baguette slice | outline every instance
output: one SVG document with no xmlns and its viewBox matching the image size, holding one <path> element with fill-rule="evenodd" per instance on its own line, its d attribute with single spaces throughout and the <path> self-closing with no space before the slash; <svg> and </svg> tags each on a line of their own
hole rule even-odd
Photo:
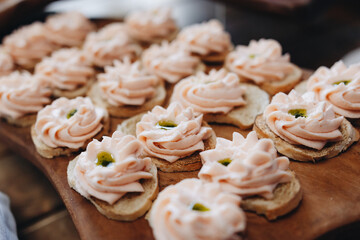
<svg viewBox="0 0 360 240">
<path fill-rule="evenodd" d="M 8 116 L 3 116 L 4 119 L 9 123 L 16 126 L 21 127 L 28 127 L 35 123 L 37 115 L 37 113 L 33 113 L 35 114 L 28 114 L 16 119 L 12 118 Z"/>
<path fill-rule="evenodd" d="M 110 104 L 103 98 L 101 96 L 101 92 L 98 83 L 93 85 L 87 95 L 93 100 L 93 102 L 97 105 L 107 109 L 110 115 L 111 116 L 121 118 L 127 118 L 150 110 L 157 105 L 161 105 L 164 103 L 166 96 L 166 92 L 163 81 L 157 87 L 153 98 L 148 100 L 143 105 L 139 106 L 129 106 L 129 105 L 117 107 Z"/>
<path fill-rule="evenodd" d="M 278 152 L 292 159 L 300 161 L 310 161 L 315 162 L 319 160 L 326 159 L 334 157 L 344 151 L 349 147 L 355 142 L 359 140 L 359 133 L 351 124 L 348 120 L 344 119 L 340 127 L 340 131 L 343 136 L 343 140 L 326 145 L 323 149 L 319 150 L 310 148 L 304 146 L 291 144 L 281 138 L 274 133 L 267 125 L 265 119 L 263 115 L 259 115 L 255 120 L 254 129 L 257 133 L 260 138 L 269 138 L 273 140 L 276 148 Z"/>
<path fill-rule="evenodd" d="M 86 96 L 87 93 L 93 84 L 94 83 L 94 79 L 89 79 L 87 83 L 85 85 L 75 89 L 76 90 L 63 90 L 58 88 L 54 88 L 52 91 L 53 95 L 56 97 L 65 97 L 69 99 L 71 99 L 75 98 L 79 96 Z"/>
<path fill-rule="evenodd" d="M 94 204 L 98 211 L 110 219 L 124 221 L 132 221 L 142 216 L 151 208 L 152 202 L 156 197 L 158 193 L 159 189 L 158 185 L 157 168 L 153 164 L 150 172 L 154 177 L 150 179 L 145 179 L 141 180 L 142 185 L 144 189 L 144 193 L 127 193 L 113 205 L 111 205 L 106 202 L 90 196 L 89 200 Z M 68 184 L 69 182 L 70 187 L 77 191 L 75 184 L 74 170 L 78 157 L 69 162 L 67 170 Z"/>
<path fill-rule="evenodd" d="M 198 150 L 191 155 L 180 159 L 172 163 L 167 161 L 153 156 L 149 156 L 154 164 L 163 172 L 186 172 L 198 170 L 202 167 L 201 159 Z M 143 114 L 140 114 L 124 121 L 118 126 L 117 130 L 121 130 L 124 134 L 128 134 L 136 136 L 136 125 L 142 118 Z M 204 140 L 205 150 L 211 149 L 215 148 L 216 142 L 216 136 L 214 132 L 213 132 L 209 139 Z M 210 127 L 206 122 L 203 122 L 203 126 Z"/>
<path fill-rule="evenodd" d="M 269 95 L 264 91 L 255 85 L 245 83 L 241 85 L 245 86 L 247 90 L 245 94 L 246 105 L 242 107 L 238 107 L 233 109 L 227 114 L 204 114 L 204 119 L 206 122 L 223 123 L 229 124 L 237 126 L 241 129 L 248 129 L 252 127 L 254 123 L 256 116 L 264 111 L 265 107 L 269 104 Z"/>
<path fill-rule="evenodd" d="M 103 121 L 103 129 L 92 138 L 88 139 L 83 146 L 84 147 L 74 149 L 72 148 L 62 147 L 52 148 L 43 143 L 37 134 L 35 130 L 35 124 L 32 125 L 31 130 L 31 136 L 34 144 L 37 151 L 42 157 L 49 158 L 53 158 L 59 156 L 70 156 L 72 153 L 77 152 L 82 149 L 85 149 L 88 143 L 94 138 L 100 140 L 103 135 L 107 135 L 109 133 L 110 125 L 110 120 L 107 116 Z"/>
<path fill-rule="evenodd" d="M 284 183 L 279 184 L 274 190 L 274 198 L 269 200 L 261 197 L 251 197 L 243 199 L 241 203 L 241 207 L 245 210 L 251 211 L 255 212 L 260 215 L 264 215 L 269 220 L 275 220 L 277 217 L 282 216 L 290 212 L 298 206 L 302 198 L 302 190 L 300 184 L 298 180 L 295 176 L 294 172 L 290 171 L 292 175 L 292 179 L 290 182 Z"/>
</svg>

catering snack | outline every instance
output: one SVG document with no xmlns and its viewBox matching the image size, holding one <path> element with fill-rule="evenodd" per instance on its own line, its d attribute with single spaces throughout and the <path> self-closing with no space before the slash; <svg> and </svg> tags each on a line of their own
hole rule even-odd
<svg viewBox="0 0 360 240">
<path fill-rule="evenodd" d="M 61 49 L 52 53 L 51 57 L 47 57 L 35 66 L 35 76 L 41 81 L 52 89 L 53 95 L 56 97 L 61 97 L 74 98 L 78 96 L 84 96 L 94 81 L 95 75 L 95 71 L 92 67 L 84 52 L 76 48 L 70 48 L 66 49 Z"/>
<path fill-rule="evenodd" d="M 149 215 L 149 223 L 153 230 L 154 235 L 157 240 L 177 239 L 182 240 L 188 239 L 197 240 L 207 239 L 214 240 L 242 239 L 241 235 L 243 234 L 246 226 L 246 219 L 245 215 L 239 206 L 240 202 L 240 197 L 229 193 L 222 192 L 218 184 L 203 183 L 202 181 L 193 178 L 183 180 L 175 185 L 169 186 L 162 191 L 154 202 Z"/>
<path fill-rule="evenodd" d="M 51 158 L 62 155 L 69 155 L 86 147 L 86 144 L 92 140 L 92 138 L 100 138 L 103 134 L 107 134 L 110 124 L 107 111 L 103 108 L 94 106 L 89 98 L 78 97 L 70 100 L 63 97 L 58 99 L 38 112 L 36 122 L 31 129 L 31 135 L 37 151 L 40 155 L 46 158 Z"/>
<path fill-rule="evenodd" d="M 344 151 L 353 143 L 359 139 L 359 133 L 346 119 L 341 116 L 336 115 L 332 107 L 324 101 L 320 102 L 316 101 L 313 93 L 309 92 L 302 96 L 298 94 L 293 90 L 287 95 L 283 93 L 279 93 L 273 97 L 272 101 L 266 108 L 263 114 L 258 116 L 255 121 L 254 128 L 260 137 L 269 138 L 273 140 L 278 151 L 292 159 L 300 161 L 314 161 L 333 157 Z"/>
<path fill-rule="evenodd" d="M 138 140 L 142 143 L 146 155 L 151 157 L 152 160 L 159 169 L 164 172 L 179 172 L 192 171 L 200 169 L 202 164 L 200 160 L 199 151 L 213 148 L 215 144 L 215 134 L 211 128 L 202 119 L 202 114 L 195 114 L 192 108 L 184 108 L 176 102 L 169 105 L 167 109 L 158 106 L 154 107 L 151 111 L 143 115 L 138 115 L 123 122 L 118 129 L 125 133 L 136 135 Z"/>
<path fill-rule="evenodd" d="M 141 157 L 142 146 L 134 136 L 126 135 L 116 130 L 111 137 L 104 137 L 101 142 L 95 139 L 89 143 L 86 150 L 69 163 L 67 171 L 67 176 L 69 185 L 83 196 L 91 201 L 102 214 L 111 219 L 129 221 L 135 220 L 143 215 L 151 207 L 152 201 L 157 195 L 158 189 L 157 169 L 148 157 Z"/>
<path fill-rule="evenodd" d="M 98 80 L 96 84 L 94 84 L 89 93 L 89 95 L 95 103 L 106 108 L 111 116 L 118 117 L 130 117 L 150 110 L 157 105 L 162 105 L 166 96 L 166 91 L 163 82 L 156 76 L 148 73 L 141 67 L 141 63 L 138 61 L 132 64 L 129 58 L 125 58 L 122 62 L 118 61 L 114 61 L 114 66 L 109 66 L 105 67 L 105 73 L 98 75 Z"/>
<path fill-rule="evenodd" d="M 12 124 L 23 127 L 32 125 L 35 121 L 37 112 L 43 108 L 47 104 L 51 102 L 50 97 L 51 93 L 49 89 L 45 88 L 44 85 L 35 78 L 27 71 L 19 72 L 21 71 L 16 71 L 8 75 L 0 77 L 0 117 L 5 119 Z"/>
<path fill-rule="evenodd" d="M 202 181 L 220 184 L 222 190 L 228 192 L 241 196 L 243 199 L 240 205 L 246 210 L 254 211 L 258 214 L 264 214 L 269 220 L 273 220 L 280 216 L 284 215 L 296 208 L 302 198 L 302 193 L 299 182 L 295 176 L 294 172 L 289 170 L 289 159 L 286 157 L 277 157 L 277 152 L 271 139 L 258 139 L 255 131 L 251 131 L 245 139 L 240 133 L 234 132 L 232 141 L 222 138 L 217 138 L 216 148 L 199 153 L 204 164 L 199 173 L 199 177 Z"/>
<path fill-rule="evenodd" d="M 271 95 L 273 95 L 279 92 L 289 92 L 300 80 L 302 76 L 302 72 L 300 68 L 290 62 L 290 58 L 289 54 L 282 55 L 282 50 L 281 46 L 277 41 L 270 39 L 261 39 L 258 41 L 252 40 L 248 46 L 239 45 L 233 52 L 229 53 L 226 59 L 225 66 L 228 70 L 237 74 L 242 81 L 251 81 L 258 85 Z"/>
<path fill-rule="evenodd" d="M 256 86 L 255 85 L 240 83 L 236 74 L 232 73 L 228 73 L 224 68 L 218 71 L 212 69 L 209 74 L 201 72 L 182 80 L 175 85 L 171 101 L 177 101 L 185 107 L 192 107 L 197 112 L 204 114 L 204 120 L 208 122 L 225 123 L 232 124 L 244 129 L 250 128 L 253 124 L 256 116 L 262 113 L 269 101 L 269 97 L 267 93 Z"/>
<path fill-rule="evenodd" d="M 0 77 L 6 75 L 10 74 L 14 69 L 15 67 L 14 62 L 10 54 L 5 51 L 3 47 L 2 48 L 0 44 Z"/>
</svg>

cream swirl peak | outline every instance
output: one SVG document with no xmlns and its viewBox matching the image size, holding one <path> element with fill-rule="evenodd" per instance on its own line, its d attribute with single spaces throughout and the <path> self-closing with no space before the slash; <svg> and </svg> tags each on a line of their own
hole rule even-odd
<svg viewBox="0 0 360 240">
<path fill-rule="evenodd" d="M 245 105 L 246 103 L 243 97 L 247 89 L 241 85 L 236 74 L 232 73 L 228 73 L 224 68 L 218 71 L 212 69 L 208 75 L 203 72 L 199 72 L 195 76 L 191 76 L 181 81 L 176 85 L 171 100 L 180 102 L 185 107 L 192 107 L 197 112 L 204 113 L 227 113 L 235 107 Z"/>
<path fill-rule="evenodd" d="M 14 67 L 14 62 L 10 54 L 8 53 L 0 46 L 0 76 L 3 76 L 8 74 L 12 72 L 15 66 Z"/>
<path fill-rule="evenodd" d="M 64 46 L 75 47 L 81 45 L 85 39 L 88 33 L 95 30 L 95 26 L 82 14 L 78 12 L 68 12 L 66 13 L 58 14 L 50 16 L 46 19 L 45 26 L 49 32 L 48 37 L 54 42 L 58 44 Z"/>
<path fill-rule="evenodd" d="M 295 67 L 290 61 L 290 57 L 288 54 L 282 55 L 282 47 L 278 42 L 272 39 L 260 39 L 259 41 L 251 40 L 249 46 L 240 45 L 236 47 L 235 51 L 229 53 L 226 59 L 225 66 L 231 71 L 236 73 L 242 78 L 249 79 L 258 84 L 268 81 L 279 81 L 284 79 L 289 74 L 293 73 Z"/>
<path fill-rule="evenodd" d="M 51 102 L 49 98 L 51 94 L 50 90 L 47 89 L 39 82 L 28 72 L 24 71 L 22 72 L 16 71 L 6 76 L 0 77 L 0 116 L 9 117 L 16 119 L 21 117 L 27 114 L 34 114 L 43 108 L 44 104 L 45 105 Z"/>
<path fill-rule="evenodd" d="M 335 112 L 340 115 L 350 118 L 360 118 L 360 64 L 355 64 L 348 67 L 341 61 L 337 62 L 329 69 L 325 67 L 320 67 L 309 79 L 307 85 L 307 89 L 314 92 L 318 100 L 322 101 L 326 101 L 331 104 Z"/>
<path fill-rule="evenodd" d="M 161 45 L 152 45 L 149 49 L 145 50 L 142 56 L 142 62 L 147 71 L 171 83 L 176 83 L 181 79 L 185 77 L 189 76 L 195 73 L 200 64 L 200 59 L 194 56 L 192 56 L 188 50 L 186 50 L 185 46 L 177 42 L 170 43 L 163 41 Z"/>
<path fill-rule="evenodd" d="M 70 100 L 63 97 L 56 100 L 50 105 L 48 105 L 40 111 L 38 113 L 35 128 L 36 133 L 42 142 L 46 145 L 52 148 L 65 147 L 76 149 L 84 146 L 85 142 L 100 132 L 103 127 L 103 121 L 107 120 L 108 115 L 106 110 L 99 107 L 95 107 L 89 98 L 78 97 Z"/>
<path fill-rule="evenodd" d="M 244 232 L 246 225 L 246 216 L 239 206 L 241 198 L 239 196 L 221 191 L 220 185 L 212 183 L 204 183 L 198 179 L 185 179 L 175 185 L 169 186 L 162 191 L 154 202 L 150 214 L 149 221 L 153 231 L 154 235 L 157 240 L 166 240 L 170 239 L 183 240 L 189 239 L 196 240 L 215 240 L 242 239 L 237 233 Z"/>
<path fill-rule="evenodd" d="M 95 139 L 88 144 L 86 151 L 81 153 L 78 158 L 74 171 L 75 187 L 80 194 L 86 198 L 95 197 L 108 203 L 113 204 L 128 192 L 144 192 L 144 189 L 139 180 L 152 178 L 152 174 L 149 171 L 151 167 L 151 159 L 147 157 L 140 157 L 142 149 L 140 142 L 134 136 L 126 135 L 116 130 L 111 137 L 104 137 L 101 142 Z"/>
<path fill-rule="evenodd" d="M 151 10 L 141 11 L 137 11 L 130 14 L 125 18 L 125 22 L 128 28 L 129 33 L 133 38 L 141 41 L 148 42 L 154 41 L 162 39 L 167 39 L 173 34 L 177 31 L 177 26 L 175 21 L 172 17 L 171 10 L 170 8 L 157 8 Z"/>
<path fill-rule="evenodd" d="M 212 132 L 211 128 L 202 126 L 202 122 L 203 114 L 195 115 L 195 114 L 192 108 L 183 108 L 178 102 L 173 102 L 167 109 L 157 106 L 150 112 L 144 115 L 141 120 L 136 126 L 136 133 L 137 137 L 144 146 L 144 150 L 148 155 L 160 158 L 172 163 L 179 159 L 190 155 L 197 151 L 201 151 L 204 150 L 204 144 L 203 140 L 207 139 L 211 136 Z"/>
<path fill-rule="evenodd" d="M 289 161 L 288 157 L 277 157 L 277 152 L 271 139 L 258 139 L 256 133 L 252 130 L 245 139 L 240 133 L 234 132 L 232 141 L 222 138 L 217 138 L 216 148 L 209 150 L 200 153 L 202 160 L 205 163 L 199 173 L 199 178 L 206 182 L 215 182 L 221 185 L 222 190 L 240 195 L 242 197 L 254 196 L 257 195 L 269 199 L 274 198 L 273 191 L 279 183 L 283 183 L 291 181 L 292 177 L 288 171 Z"/>
<path fill-rule="evenodd" d="M 35 75 L 42 81 L 48 85 L 52 88 L 56 88 L 64 90 L 73 90 L 77 88 L 85 85 L 94 77 L 95 73 L 89 61 L 86 57 L 83 51 L 75 48 L 69 49 L 61 49 L 55 52 L 49 57 L 43 59 L 40 63 L 36 65 L 35 70 Z"/>
<path fill-rule="evenodd" d="M 264 117 L 269 128 L 277 135 L 289 143 L 302 145 L 319 150 L 323 148 L 327 142 L 334 142 L 342 140 L 343 137 L 339 129 L 339 128 L 344 118 L 336 115 L 332 107 L 324 101 L 320 102 L 316 101 L 313 93 L 309 92 L 302 96 L 298 95 L 296 91 L 292 90 L 289 94 L 279 93 L 274 96 L 271 102 L 266 108 L 264 112 Z"/>
<path fill-rule="evenodd" d="M 133 105 L 140 105 L 144 104 L 146 100 L 152 98 L 156 91 L 156 87 L 159 83 L 159 79 L 154 75 L 149 74 L 143 69 L 142 69 L 139 60 L 132 64 L 129 58 L 125 58 L 122 62 L 118 61 L 114 61 L 114 66 L 109 66 L 105 67 L 105 73 L 98 75 L 99 86 L 102 93 L 102 97 L 112 105 L 114 106 Z"/>
<path fill-rule="evenodd" d="M 230 50 L 232 47 L 230 34 L 224 31 L 223 25 L 218 20 L 214 19 L 209 21 L 198 24 L 191 25 L 182 29 L 178 35 L 177 40 L 185 44 L 190 51 L 197 54 L 202 56 L 207 55 L 214 53 L 221 54 Z"/>
<path fill-rule="evenodd" d="M 107 65 L 112 65 L 113 61 L 117 59 L 119 60 L 128 57 L 134 59 L 139 56 L 142 50 L 141 46 L 134 42 L 129 35 L 126 28 L 125 24 L 121 23 L 112 23 L 107 25 L 95 33 L 95 32 L 88 34 L 84 44 L 84 50 L 88 55 L 89 59 L 97 66 L 103 67 Z"/>
</svg>

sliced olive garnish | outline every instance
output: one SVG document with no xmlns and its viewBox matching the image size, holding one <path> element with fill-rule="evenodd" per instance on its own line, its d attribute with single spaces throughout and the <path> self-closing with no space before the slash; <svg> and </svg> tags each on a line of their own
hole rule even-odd
<svg viewBox="0 0 360 240">
<path fill-rule="evenodd" d="M 250 54 L 249 57 L 251 59 L 253 59 L 257 56 L 254 54 Z"/>
<path fill-rule="evenodd" d="M 288 111 L 288 113 L 294 116 L 295 116 L 295 118 L 301 117 L 305 117 L 305 118 L 307 117 L 307 113 L 306 109 L 292 109 Z"/>
<path fill-rule="evenodd" d="M 68 111 L 67 118 L 67 119 L 72 118 L 70 117 L 74 116 L 77 111 L 77 109 L 72 109 L 69 113 Z"/>
<path fill-rule="evenodd" d="M 170 120 L 163 120 L 159 121 L 156 125 L 156 127 L 161 128 L 159 129 L 170 130 L 174 128 L 177 127 L 177 124 Z"/>
<path fill-rule="evenodd" d="M 333 85 L 338 85 L 342 83 L 344 83 L 344 85 L 346 85 L 350 83 L 352 81 L 350 80 L 342 80 L 340 81 L 334 82 Z"/>
<path fill-rule="evenodd" d="M 111 154 L 107 152 L 103 151 L 104 152 L 101 152 L 97 154 L 96 165 L 106 167 L 110 164 L 115 162 L 115 161 Z"/>
<path fill-rule="evenodd" d="M 218 160 L 219 163 L 225 166 L 227 166 L 233 161 L 229 158 L 224 158 L 226 159 Z"/>
<path fill-rule="evenodd" d="M 194 203 L 191 207 L 192 210 L 197 211 L 204 212 L 209 211 L 211 210 L 202 204 L 200 203 Z"/>
</svg>

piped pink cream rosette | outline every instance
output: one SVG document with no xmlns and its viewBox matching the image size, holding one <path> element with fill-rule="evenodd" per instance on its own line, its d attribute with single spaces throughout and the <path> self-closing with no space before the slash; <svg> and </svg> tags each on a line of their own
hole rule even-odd
<svg viewBox="0 0 360 240">
<path fill-rule="evenodd" d="M 259 41 L 251 40 L 248 46 L 242 45 L 237 46 L 235 50 L 227 55 L 225 64 L 226 68 L 235 73 L 242 79 L 251 80 L 258 84 L 268 81 L 279 81 L 284 79 L 288 75 L 294 72 L 296 66 L 289 62 L 290 58 L 289 54 L 282 55 L 282 47 L 276 40 L 270 39 L 260 39 Z"/>
<path fill-rule="evenodd" d="M 45 26 L 49 33 L 48 36 L 52 41 L 62 46 L 73 47 L 77 47 L 81 46 L 85 39 L 87 34 L 95 30 L 95 26 L 82 14 L 78 12 L 66 12 L 68 13 L 63 13 L 50 16 L 46 19 Z"/>
<path fill-rule="evenodd" d="M 258 139 L 256 133 L 252 130 L 245 139 L 240 133 L 234 132 L 232 141 L 222 138 L 217 138 L 216 148 L 199 153 L 204 164 L 199 173 L 199 178 L 206 182 L 219 183 L 224 191 L 236 194 L 242 197 L 257 196 L 261 196 L 267 199 L 272 199 L 274 190 L 279 183 L 283 183 L 291 181 L 292 177 L 291 173 L 287 171 L 289 167 L 289 159 L 286 157 L 277 157 L 277 152 L 271 139 Z"/>
<path fill-rule="evenodd" d="M 194 74 L 197 70 L 200 64 L 200 59 L 196 57 L 191 55 L 184 45 L 177 42 L 170 43 L 163 41 L 161 45 L 153 45 L 142 53 L 142 63 L 144 67 L 148 72 L 157 76 L 171 83 L 176 83 L 181 79 L 188 76 Z"/>
<path fill-rule="evenodd" d="M 38 113 L 35 125 L 35 130 L 37 135 L 44 144 L 52 148 L 65 147 L 76 149 L 83 147 L 86 142 L 100 132 L 103 127 L 103 121 L 108 119 L 108 114 L 106 110 L 102 108 L 94 106 L 89 98 L 79 97 L 70 100 L 63 97 L 56 100 L 50 105 L 48 105 L 40 111 Z"/>
<path fill-rule="evenodd" d="M 11 55 L 4 50 L 3 47 L 0 46 L 0 77 L 6 75 L 10 74 L 14 69 L 15 68 L 13 59 L 12 59 Z"/>
<path fill-rule="evenodd" d="M 175 185 L 169 186 L 162 191 L 154 202 L 151 209 L 149 219 L 154 235 L 157 240 L 166 240 L 170 239 L 177 240 L 185 240 L 189 239 L 196 240 L 217 240 L 242 239 L 239 234 L 245 230 L 246 224 L 246 216 L 239 206 L 241 197 L 222 191 L 219 185 L 214 183 L 205 183 L 197 179 L 185 179 Z"/>
<path fill-rule="evenodd" d="M 242 106 L 246 104 L 244 97 L 246 90 L 246 88 L 240 84 L 239 79 L 235 73 L 229 73 L 224 69 L 218 70 L 211 70 L 209 74 L 205 74 L 204 72 L 200 72 L 181 81 L 175 86 L 171 101 L 177 101 L 185 107 L 192 107 L 197 112 L 205 114 L 208 113 L 228 113 L 235 107 Z"/>
<path fill-rule="evenodd" d="M 43 59 L 40 63 L 36 65 L 35 70 L 35 75 L 45 84 L 50 87 L 54 89 L 69 90 L 74 90 L 85 85 L 94 78 L 95 72 L 90 63 L 84 52 L 78 49 L 74 48 L 68 49 L 61 49 L 55 52 L 49 57 Z"/>
<path fill-rule="evenodd" d="M 22 72 L 16 71 L 6 76 L 0 77 L 0 116 L 4 117 L 8 117 L 13 119 L 17 119 L 24 116 L 28 114 L 35 114 L 42 109 L 44 105 L 50 103 L 50 98 L 49 98 L 51 94 L 50 90 L 46 88 L 32 76 L 29 72 L 25 71 Z"/>
<path fill-rule="evenodd" d="M 141 157 L 142 146 L 138 140 L 133 136 L 124 134 L 116 130 L 111 137 L 104 137 L 101 142 L 95 139 L 88 144 L 86 151 L 80 154 L 76 163 L 74 170 L 75 187 L 80 194 L 86 198 L 95 197 L 112 205 L 128 192 L 144 192 L 144 189 L 139 180 L 152 178 L 152 174 L 149 172 L 151 167 L 151 159 L 147 157 Z M 105 153 L 111 155 L 113 162 L 99 162 L 98 155 Z"/>
<path fill-rule="evenodd" d="M 309 92 L 301 96 L 293 89 L 289 94 L 279 93 L 273 97 L 272 101 L 266 108 L 264 112 L 264 117 L 267 125 L 274 133 L 286 141 L 292 144 L 300 145 L 319 150 L 323 148 L 327 142 L 334 142 L 342 140 L 343 138 L 339 128 L 344 118 L 336 115 L 331 105 L 328 104 L 324 101 L 320 102 L 316 101 L 313 93 Z"/>
<path fill-rule="evenodd" d="M 334 64 L 331 68 L 321 67 L 309 78 L 307 85 L 307 89 L 314 92 L 318 101 L 325 101 L 331 104 L 335 112 L 338 114 L 348 118 L 353 118 L 357 119 L 360 118 L 360 64 L 353 64 L 348 67 L 341 61 Z"/>
<path fill-rule="evenodd" d="M 114 60 L 120 60 L 125 57 L 129 57 L 131 59 L 135 59 L 139 56 L 142 51 L 141 46 L 134 42 L 128 33 L 125 24 L 121 23 L 112 23 L 107 25 L 101 29 L 97 32 L 93 32 L 88 35 L 85 41 L 83 48 L 94 65 L 101 67 L 108 65 L 112 65 Z"/>
<path fill-rule="evenodd" d="M 144 115 L 141 120 L 136 126 L 136 133 L 138 140 L 144 145 L 144 150 L 148 155 L 160 158 L 172 163 L 179 159 L 190 155 L 195 152 L 204 150 L 204 144 L 203 140 L 207 139 L 211 136 L 212 132 L 211 128 L 202 126 L 203 115 L 195 114 L 192 108 L 183 108 L 178 102 L 173 102 L 167 109 L 157 106 L 150 112 Z M 161 126 L 161 121 L 167 122 L 171 122 L 172 127 Z"/>
<path fill-rule="evenodd" d="M 145 42 L 160 41 L 158 40 L 164 39 L 171 40 L 169 39 L 177 30 L 177 26 L 175 21 L 172 17 L 171 9 L 165 7 L 142 11 L 138 11 L 131 13 L 125 18 L 125 22 L 130 36 L 137 40 Z"/>
<path fill-rule="evenodd" d="M 156 92 L 156 88 L 160 81 L 160 79 L 154 75 L 147 73 L 141 66 L 140 62 L 131 63 L 130 58 L 125 58 L 122 62 L 118 61 L 114 61 L 114 66 L 109 66 L 105 67 L 105 74 L 98 74 L 98 81 L 102 96 L 110 104 L 114 106 L 132 105 L 137 106 L 143 105 L 146 101 L 154 96 Z"/>
</svg>

